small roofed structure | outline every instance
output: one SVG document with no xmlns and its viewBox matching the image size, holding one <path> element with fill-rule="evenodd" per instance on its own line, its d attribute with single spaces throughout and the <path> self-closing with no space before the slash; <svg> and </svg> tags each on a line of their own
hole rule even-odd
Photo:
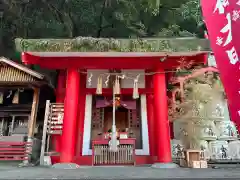
<svg viewBox="0 0 240 180">
<path fill-rule="evenodd" d="M 45 76 L 37 72 L 30 69 L 23 65 L 17 63 L 6 58 L 2 57 L 0 57 L 0 68 L 1 66 L 0 73 L 0 82 L 1 87 L 4 86 L 22 86 L 20 87 L 26 86 L 30 87 L 35 86 L 40 86 L 48 83 Z"/>
<path fill-rule="evenodd" d="M 52 87 L 49 85 L 49 81 L 47 79 L 44 75 L 32 70 L 25 66 L 3 57 L 0 57 L 0 137 L 0 160 L 26 160 L 25 162 L 31 161 L 29 156 L 32 154 L 32 145 L 34 138 L 39 132 L 41 124 L 43 120 L 44 109 L 46 99 L 53 99 L 54 95 Z M 28 150 L 26 150 L 27 143 L 31 148 Z"/>
</svg>

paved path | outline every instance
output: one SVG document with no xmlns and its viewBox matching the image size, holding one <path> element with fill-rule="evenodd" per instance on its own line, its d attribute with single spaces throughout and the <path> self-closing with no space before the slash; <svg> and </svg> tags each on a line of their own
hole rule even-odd
<svg viewBox="0 0 240 180">
<path fill-rule="evenodd" d="M 224 178 L 235 178 L 240 179 L 240 168 L 224 169 L 185 169 L 181 168 L 177 169 L 155 169 L 148 167 L 82 167 L 78 169 L 64 169 L 66 170 L 59 169 L 45 168 L 37 167 L 19 168 L 15 167 L 15 168 L 11 167 L 7 168 L 8 167 L 2 168 L 0 166 L 0 179 L 132 179 L 155 178 L 167 178 L 171 179 L 178 178 L 217 178 L 215 179 Z"/>
</svg>

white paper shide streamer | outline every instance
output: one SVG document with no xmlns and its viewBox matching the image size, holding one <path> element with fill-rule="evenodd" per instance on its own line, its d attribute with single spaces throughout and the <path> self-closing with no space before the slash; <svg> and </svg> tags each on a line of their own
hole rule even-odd
<svg viewBox="0 0 240 180">
<path fill-rule="evenodd" d="M 119 95 L 120 93 L 120 83 L 119 78 L 120 77 L 116 76 L 114 87 L 113 91 L 114 89 L 114 93 L 115 95 Z"/>
<path fill-rule="evenodd" d="M 102 81 L 102 76 L 99 76 L 97 82 L 96 94 L 101 95 L 102 93 L 102 84 L 103 86 Z"/>
<path fill-rule="evenodd" d="M 138 84 L 139 78 L 139 74 L 135 80 L 134 78 L 133 91 L 133 99 L 138 99 L 139 97 Z"/>
</svg>

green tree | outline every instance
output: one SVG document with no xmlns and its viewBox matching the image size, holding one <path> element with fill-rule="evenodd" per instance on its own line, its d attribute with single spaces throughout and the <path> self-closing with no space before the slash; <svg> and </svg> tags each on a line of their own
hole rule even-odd
<svg viewBox="0 0 240 180">
<path fill-rule="evenodd" d="M 162 37 L 185 36 L 192 36 L 199 35 L 198 26 L 201 22 L 201 18 L 199 0 L 112 0 L 0 0 L 0 54 L 12 58 L 14 53 L 14 40 L 16 37 L 31 38 L 71 38 L 79 36 L 106 37 L 120 38 L 139 37 Z"/>
</svg>

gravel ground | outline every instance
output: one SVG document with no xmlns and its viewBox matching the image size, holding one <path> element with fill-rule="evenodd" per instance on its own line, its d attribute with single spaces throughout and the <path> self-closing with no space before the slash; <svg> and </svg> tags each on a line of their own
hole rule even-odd
<svg viewBox="0 0 240 180">
<path fill-rule="evenodd" d="M 240 179 L 240 168 L 216 169 L 189 169 L 185 168 L 169 169 L 155 169 L 148 167 L 81 167 L 77 169 L 57 169 L 38 167 L 27 167 L 21 168 L 10 166 L 9 167 L 5 166 L 6 167 L 0 166 L 0 179 L 132 179 L 155 178 L 159 178 L 157 179 L 166 178 L 172 179 L 177 178 L 184 178 L 182 179 L 191 178 L 217 178 L 215 179 L 224 178 L 233 178 Z"/>
</svg>

